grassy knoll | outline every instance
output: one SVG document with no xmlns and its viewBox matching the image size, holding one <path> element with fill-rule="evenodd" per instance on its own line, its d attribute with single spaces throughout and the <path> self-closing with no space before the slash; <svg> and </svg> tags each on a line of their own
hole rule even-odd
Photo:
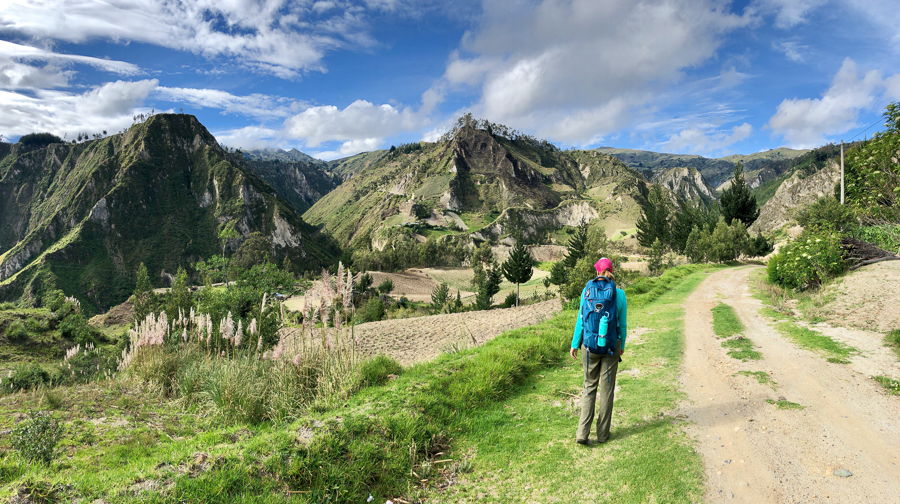
<svg viewBox="0 0 900 504">
<path fill-rule="evenodd" d="M 720 302 L 717 306 L 712 309 L 713 319 L 713 329 L 715 334 L 721 338 L 729 338 L 722 342 L 722 346 L 729 349 L 727 354 L 733 358 L 743 361 L 761 359 L 761 354 L 755 350 L 752 341 L 747 338 L 742 334 L 745 330 L 744 326 L 737 317 L 732 307 L 726 304 Z"/>
<path fill-rule="evenodd" d="M 619 369 L 611 441 L 603 445 L 580 446 L 574 442 L 582 377 L 580 360 L 563 359 L 560 363 L 532 375 L 507 399 L 473 412 L 467 420 L 469 431 L 456 435 L 453 450 L 447 457 L 453 459 L 456 484 L 442 490 L 431 489 L 428 502 L 591 502 L 595 501 L 642 502 L 696 501 L 703 498 L 702 463 L 671 413 L 681 395 L 676 386 L 683 345 L 683 301 L 707 274 L 703 267 L 689 266 L 667 272 L 668 277 L 651 279 L 633 294 L 629 290 L 629 327 L 646 327 L 649 332 L 632 339 Z M 575 313 L 567 310 L 560 317 L 561 338 L 570 339 Z M 670 290 L 656 297 L 660 285 L 667 285 Z"/>
</svg>

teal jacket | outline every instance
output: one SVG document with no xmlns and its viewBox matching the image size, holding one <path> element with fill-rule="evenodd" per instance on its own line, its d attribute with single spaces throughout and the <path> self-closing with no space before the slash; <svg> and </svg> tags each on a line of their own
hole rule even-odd
<svg viewBox="0 0 900 504">
<path fill-rule="evenodd" d="M 617 288 L 616 293 L 617 322 L 618 336 L 621 342 L 621 347 L 624 351 L 627 329 L 627 301 L 623 289 Z M 578 349 L 582 346 L 583 330 L 582 321 L 580 315 L 580 306 L 579 311 L 576 317 L 577 322 L 575 328 L 571 348 Z M 584 304 L 584 289 L 581 296 L 581 303 Z"/>
</svg>

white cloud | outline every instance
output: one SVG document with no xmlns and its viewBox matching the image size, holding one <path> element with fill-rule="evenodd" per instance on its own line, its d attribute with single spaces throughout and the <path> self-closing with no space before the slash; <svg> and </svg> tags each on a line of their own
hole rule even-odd
<svg viewBox="0 0 900 504">
<path fill-rule="evenodd" d="M 364 100 L 357 100 L 342 110 L 334 106 L 322 106 L 312 107 L 287 119 L 284 124 L 285 135 L 289 138 L 304 141 L 307 146 L 316 147 L 324 142 L 335 141 L 347 142 L 342 149 L 348 149 L 362 141 L 372 145 L 373 139 L 383 139 L 398 132 L 419 130 L 427 123 L 423 117 L 407 108 L 403 109 L 388 104 L 376 105 Z"/>
<path fill-rule="evenodd" d="M 46 131 L 62 136 L 67 135 L 71 139 L 80 132 L 97 133 L 106 130 L 111 132 L 131 126 L 133 114 L 146 111 L 140 106 L 157 85 L 158 81 L 154 79 L 131 82 L 119 81 L 111 82 L 80 94 L 59 91 L 38 89 L 29 94 L 0 90 L 0 108 L 4 113 L 0 114 L 0 131 L 6 136 L 17 136 L 38 131 Z"/>
<path fill-rule="evenodd" d="M 763 13 L 775 15 L 775 26 L 782 29 L 788 29 L 808 21 L 808 15 L 813 11 L 827 2 L 824 0 L 759 0 L 752 5 Z"/>
<path fill-rule="evenodd" d="M 173 2 L 161 0 L 109 0 L 102 2 L 87 0 L 8 0 L 0 12 L 0 24 L 5 31 L 32 38 L 80 43 L 97 38 L 115 41 L 137 41 L 199 54 L 208 57 L 226 57 L 255 70 L 283 77 L 292 77 L 303 71 L 322 70 L 321 60 L 327 50 L 350 45 L 368 45 L 374 43 L 367 33 L 363 16 L 352 9 L 338 12 L 328 18 L 322 10 L 314 18 L 309 1 L 289 2 L 282 0 L 199 0 L 188 2 Z"/>
<path fill-rule="evenodd" d="M 353 140 L 342 143 L 338 150 L 332 151 L 313 152 L 311 156 L 319 159 L 328 160 L 337 159 L 351 156 L 363 152 L 371 151 L 377 149 L 381 144 L 384 139 L 378 138 L 361 139 Z"/>
<path fill-rule="evenodd" d="M 157 90 L 157 96 L 167 101 L 188 104 L 199 107 L 221 109 L 223 114 L 231 113 L 238 114 L 263 120 L 277 118 L 286 118 L 302 110 L 308 106 L 305 102 L 263 94 L 254 94 L 243 96 L 234 95 L 225 91 L 210 89 L 169 87 L 159 86 Z"/>
<path fill-rule="evenodd" d="M 774 42 L 773 40 L 772 46 L 774 49 L 782 53 L 790 60 L 796 62 L 803 62 L 804 58 L 801 52 L 809 48 L 794 41 L 782 41 Z"/>
<path fill-rule="evenodd" d="M 220 144 L 230 147 L 239 147 L 245 149 L 253 149 L 269 147 L 280 144 L 281 133 L 279 130 L 257 126 L 249 126 L 243 128 L 213 133 Z"/>
<path fill-rule="evenodd" d="M 754 128 L 746 122 L 738 126 L 734 126 L 730 131 L 711 131 L 704 128 L 694 127 L 683 130 L 670 138 L 664 147 L 670 152 L 694 152 L 713 153 L 749 137 Z"/>
<path fill-rule="evenodd" d="M 682 78 L 685 69 L 701 65 L 715 56 L 725 34 L 755 21 L 751 16 L 730 14 L 719 2 L 711 0 L 650 0 L 642 2 L 615 0 L 600 2 L 593 0 L 544 0 L 528 6 L 517 0 L 483 1 L 483 16 L 478 28 L 463 38 L 462 53 L 452 55 L 443 78 L 423 98 L 423 104 L 436 103 L 445 93 L 469 86 L 481 86 L 481 99 L 472 109 L 475 115 L 572 144 L 583 143 L 627 125 L 635 112 L 652 104 L 655 91 Z"/>
<path fill-rule="evenodd" d="M 143 73 L 139 66 L 126 62 L 86 56 L 59 53 L 35 47 L 0 40 L 0 54 L 12 59 L 29 61 L 34 60 L 58 63 L 75 63 L 87 65 L 112 73 L 129 76 L 136 75 Z"/>
<path fill-rule="evenodd" d="M 846 58 L 833 80 L 831 87 L 823 94 L 822 98 L 812 99 L 784 99 L 766 125 L 773 130 L 773 134 L 783 136 L 790 146 L 796 148 L 813 148 L 826 144 L 826 136 L 844 133 L 858 126 L 857 119 L 860 111 L 873 110 L 880 105 L 877 100 L 887 85 L 893 86 L 896 81 L 897 74 L 885 81 L 879 72 L 874 70 L 865 74 L 862 79 L 858 78 L 857 66 L 853 60 Z"/>
</svg>

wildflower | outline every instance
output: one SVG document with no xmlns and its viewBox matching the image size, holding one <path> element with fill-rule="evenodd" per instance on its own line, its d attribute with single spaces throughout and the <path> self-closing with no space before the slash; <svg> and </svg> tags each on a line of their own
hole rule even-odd
<svg viewBox="0 0 900 504">
<path fill-rule="evenodd" d="M 249 328 L 249 334 L 254 335 L 256 335 L 258 331 L 257 322 L 256 318 L 252 318 Z"/>
</svg>

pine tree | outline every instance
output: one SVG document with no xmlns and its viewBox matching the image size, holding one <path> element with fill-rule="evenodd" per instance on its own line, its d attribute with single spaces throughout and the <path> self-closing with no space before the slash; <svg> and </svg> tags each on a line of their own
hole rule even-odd
<svg viewBox="0 0 900 504">
<path fill-rule="evenodd" d="M 670 225 L 668 219 L 668 208 L 666 199 L 661 187 L 653 184 L 647 197 L 646 202 L 643 206 L 643 211 L 641 216 L 637 222 L 637 231 L 636 236 L 639 243 L 642 247 L 650 248 L 655 240 L 658 239 L 663 243 L 669 243 Z"/>
<path fill-rule="evenodd" d="M 578 260 L 585 256 L 588 237 L 588 223 L 583 218 L 576 229 L 575 233 L 569 240 L 567 244 L 567 252 L 563 262 L 566 268 L 570 269 L 574 267 Z"/>
<path fill-rule="evenodd" d="M 503 263 L 502 268 L 503 275 L 509 281 L 516 284 L 516 306 L 519 306 L 519 285 L 530 280 L 533 274 L 532 258 L 526 249 L 521 234 L 517 236 L 515 247 L 511 251 L 508 259 Z"/>
<path fill-rule="evenodd" d="M 732 180 L 730 186 L 724 190 L 720 198 L 721 202 L 722 212 L 726 224 L 731 224 L 733 219 L 737 219 L 744 223 L 745 227 L 750 225 L 759 217 L 759 210 L 756 198 L 751 192 L 744 178 L 742 162 L 738 162 L 735 166 Z"/>
<path fill-rule="evenodd" d="M 153 293 L 149 278 L 148 270 L 142 261 L 136 273 L 136 284 L 133 301 L 134 309 L 134 318 L 137 325 L 144 320 L 149 312 L 152 293 Z"/>
</svg>

